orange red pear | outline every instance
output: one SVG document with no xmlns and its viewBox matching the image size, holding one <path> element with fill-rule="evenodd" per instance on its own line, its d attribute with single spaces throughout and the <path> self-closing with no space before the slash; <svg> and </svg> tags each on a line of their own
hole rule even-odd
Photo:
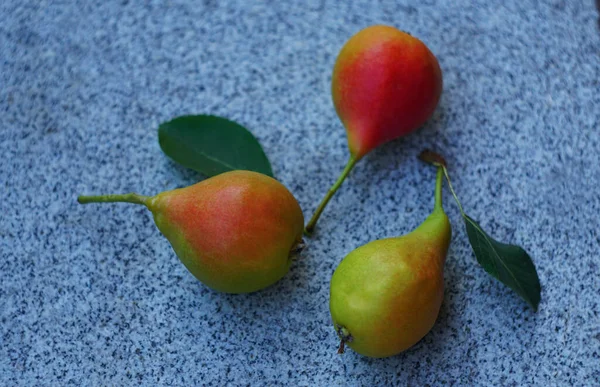
<svg viewBox="0 0 600 387">
<path fill-rule="evenodd" d="M 262 289 L 276 282 L 288 272 L 292 257 L 302 243 L 303 217 L 302 212 L 295 198 L 281 183 L 263 174 L 247 171 L 231 171 L 213 177 L 188 187 L 160 193 L 152 198 L 135 194 L 92 196 L 79 196 L 79 203 L 105 202 L 127 202 L 145 205 L 152 212 L 156 225 L 169 241 L 181 261 L 196 278 L 211 288 L 225 293 L 247 293 Z"/>
<path fill-rule="evenodd" d="M 346 130 L 350 157 L 345 169 L 324 198 L 306 227 L 306 233 L 311 234 L 319 218 L 328 202 L 335 193 L 358 160 L 376 147 L 396 138 L 406 135 L 420 127 L 433 113 L 438 103 L 442 90 L 442 73 L 437 59 L 422 41 L 391 26 L 376 25 L 361 30 L 347 41 L 339 53 L 333 69 L 331 92 L 336 111 Z"/>
</svg>

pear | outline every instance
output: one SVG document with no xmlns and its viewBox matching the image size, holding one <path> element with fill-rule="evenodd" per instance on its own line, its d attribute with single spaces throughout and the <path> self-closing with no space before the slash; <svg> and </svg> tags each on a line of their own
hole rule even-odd
<svg viewBox="0 0 600 387">
<path fill-rule="evenodd" d="M 278 281 L 288 272 L 293 257 L 302 246 L 303 214 L 297 201 L 287 188 L 276 180 L 260 173 L 248 171 L 231 171 L 213 177 L 188 187 L 165 192 L 152 197 L 143 196 L 132 193 L 120 195 L 80 196 L 77 201 L 82 204 L 96 202 L 126 202 L 145 205 L 152 213 L 158 229 L 163 233 L 186 268 L 199 280 L 212 289 L 227 293 L 248 293 L 262 289 Z"/>
<path fill-rule="evenodd" d="M 408 134 L 420 127 L 432 115 L 439 101 L 443 86 L 441 69 L 435 56 L 422 41 L 391 26 L 375 25 L 361 30 L 347 41 L 339 53 L 333 69 L 331 92 L 335 109 L 346 130 L 350 155 L 347 165 L 338 179 L 327 193 L 306 227 L 306 234 L 312 233 L 323 210 L 358 161 L 373 149 L 391 140 Z"/>
<path fill-rule="evenodd" d="M 361 355 L 372 357 L 386 357 L 395 355 L 411 347 L 426 335 L 434 325 L 443 299 L 443 268 L 451 237 L 451 226 L 442 206 L 442 184 L 443 170 L 439 168 L 437 174 L 434 209 L 422 224 L 412 232 L 403 236 L 373 241 L 356 249 L 347 255 L 334 272 L 330 286 L 330 311 L 335 329 L 341 341 L 339 352 L 343 353 L 345 344 Z"/>
<path fill-rule="evenodd" d="M 390 26 L 376 25 L 362 30 L 348 40 L 340 52 L 334 66 L 331 91 L 335 109 L 347 132 L 349 149 L 352 156 L 359 159 L 379 145 L 414 131 L 429 118 L 437 106 L 442 90 L 442 73 L 437 59 L 423 42 L 407 33 Z"/>
</svg>

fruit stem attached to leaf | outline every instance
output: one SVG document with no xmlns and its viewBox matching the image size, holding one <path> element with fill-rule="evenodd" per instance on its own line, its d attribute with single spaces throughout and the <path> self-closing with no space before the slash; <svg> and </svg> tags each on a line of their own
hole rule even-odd
<svg viewBox="0 0 600 387">
<path fill-rule="evenodd" d="M 324 198 L 319 205 L 309 222 L 305 228 L 305 235 L 311 235 L 321 214 L 330 200 L 353 168 L 359 158 L 353 155 L 349 159 L 344 169 L 338 179 L 328 191 Z"/>
<path fill-rule="evenodd" d="M 478 262 L 484 269 L 488 273 L 515 291 L 537 311 L 541 296 L 541 288 L 536 268 L 531 258 L 524 249 L 519 246 L 505 244 L 492 239 L 473 219 L 466 215 L 460 202 L 452 186 L 446 167 L 446 162 L 442 156 L 426 149 L 418 156 L 421 160 L 438 167 L 438 180 L 436 180 L 436 209 L 438 204 L 438 186 L 441 170 L 445 176 L 450 190 L 458 206 L 466 225 L 468 238 Z"/>
<path fill-rule="evenodd" d="M 448 183 L 448 186 L 458 206 L 462 216 L 466 219 L 466 215 L 460 202 L 454 190 L 449 177 L 447 170 L 445 166 L 442 166 L 443 172 L 445 176 Z"/>
<path fill-rule="evenodd" d="M 109 202 L 124 202 L 138 204 L 143 205 L 147 205 L 149 198 L 148 196 L 139 195 L 135 193 L 129 193 L 127 194 L 111 194 L 107 195 L 87 196 L 79 196 L 77 200 L 80 204 L 96 203 Z"/>
<path fill-rule="evenodd" d="M 437 184 L 441 184 L 441 179 L 440 174 L 443 170 L 443 175 L 445 176 L 448 183 L 449 188 L 458 206 L 462 216 L 466 219 L 466 215 L 463 210 L 462 206 L 452 186 L 447 170 L 446 166 L 447 164 L 445 159 L 439 154 L 430 150 L 424 150 L 419 154 L 418 158 L 423 161 L 432 165 L 438 167 L 438 173 L 436 183 L 436 203 L 435 208 L 437 208 L 438 199 L 437 194 L 438 196 Z M 439 202 L 441 207 L 441 191 L 440 194 L 440 198 Z"/>
</svg>

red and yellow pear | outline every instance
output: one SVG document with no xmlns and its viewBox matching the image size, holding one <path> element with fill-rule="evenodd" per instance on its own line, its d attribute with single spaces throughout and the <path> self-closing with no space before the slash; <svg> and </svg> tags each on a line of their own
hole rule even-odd
<svg viewBox="0 0 600 387">
<path fill-rule="evenodd" d="M 328 192 L 306 227 L 306 233 L 311 234 L 319 218 L 328 202 L 340 186 L 357 161 L 375 148 L 387 142 L 410 133 L 420 127 L 432 115 L 439 101 L 442 90 L 442 73 L 437 59 L 423 42 L 407 33 L 390 26 L 374 25 L 358 32 L 345 43 L 338 56 L 333 69 L 331 92 L 335 109 L 346 130 L 350 155 L 348 163 L 340 176 Z"/>
<path fill-rule="evenodd" d="M 199 280 L 212 289 L 228 293 L 247 293 L 260 290 L 278 281 L 288 272 L 292 258 L 302 244 L 303 216 L 297 201 L 287 188 L 276 180 L 263 174 L 249 171 L 231 171 L 213 177 L 188 187 L 164 192 L 152 197 L 134 194 L 91 196 L 81 196 L 77 199 L 81 204 L 96 202 L 126 202 L 145 205 L 152 213 L 158 229 L 163 233 L 186 268 Z"/>
</svg>

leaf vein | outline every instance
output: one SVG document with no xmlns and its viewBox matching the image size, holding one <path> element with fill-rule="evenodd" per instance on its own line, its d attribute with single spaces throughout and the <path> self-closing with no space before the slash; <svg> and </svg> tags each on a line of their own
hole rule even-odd
<svg viewBox="0 0 600 387">
<path fill-rule="evenodd" d="M 487 242 L 493 252 L 496 256 L 495 260 L 499 261 L 513 279 L 515 283 L 524 295 L 527 295 L 527 293 L 521 285 L 519 281 L 515 275 L 501 258 L 489 239 L 480 227 L 472 220 L 467 216 L 466 219 L 472 226 L 476 228 L 482 236 Z"/>
</svg>

